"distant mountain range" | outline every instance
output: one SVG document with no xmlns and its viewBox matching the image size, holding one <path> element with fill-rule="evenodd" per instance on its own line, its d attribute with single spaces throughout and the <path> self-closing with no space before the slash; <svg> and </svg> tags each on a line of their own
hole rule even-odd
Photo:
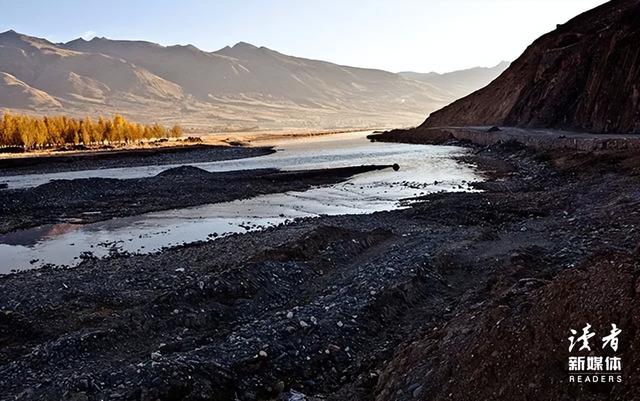
<svg viewBox="0 0 640 401">
<path fill-rule="evenodd" d="M 288 56 L 269 49 L 242 42 L 215 52 L 202 51 L 193 46 L 165 46 L 143 41 L 124 41 L 95 38 L 89 41 L 81 39 L 55 44 L 43 39 L 8 31 L 0 34 L 0 108 L 41 113 L 65 113 L 73 115 L 88 115 L 120 113 L 143 122 L 158 120 L 165 123 L 180 122 L 186 125 L 204 129 L 244 129 L 374 127 L 417 124 L 424 114 L 436 110 L 492 81 L 509 65 L 504 62 L 493 68 L 477 68 L 445 74 L 407 72 L 398 74 L 378 70 L 342 66 L 327 62 Z"/>
<path fill-rule="evenodd" d="M 452 99 L 457 99 L 468 95 L 485 86 L 496 78 L 505 70 L 509 67 L 510 62 L 504 61 L 491 68 L 479 67 L 440 74 L 434 72 L 426 73 L 404 72 L 398 73 L 405 78 L 424 82 L 438 88 L 443 91 L 449 94 Z"/>
<path fill-rule="evenodd" d="M 500 77 L 484 88 L 432 114 L 421 127 L 499 125 L 544 128 L 554 128 L 601 133 L 640 133 L 640 2 L 636 0 L 613 0 L 576 17 L 535 41 Z"/>
</svg>

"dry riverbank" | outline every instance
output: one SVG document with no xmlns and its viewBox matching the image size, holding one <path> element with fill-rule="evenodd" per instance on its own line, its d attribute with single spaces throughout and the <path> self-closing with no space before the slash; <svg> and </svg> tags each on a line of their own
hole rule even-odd
<svg viewBox="0 0 640 401">
<path fill-rule="evenodd" d="M 640 150 L 640 134 L 598 134 L 548 129 L 539 129 L 508 127 L 420 127 L 408 129 L 398 129 L 370 135 L 371 140 L 383 142 L 400 142 L 420 144 L 441 144 L 449 141 L 486 146 L 501 144 L 516 144 L 540 151 L 567 150 L 573 152 L 588 152 L 605 151 L 612 152 Z"/>
<path fill-rule="evenodd" d="M 298 129 L 269 131 L 243 132 L 232 132 L 205 134 L 199 136 L 205 143 L 238 144 L 254 146 L 270 146 L 285 141 L 310 139 L 342 134 L 346 134 L 360 132 L 382 132 L 381 128 L 372 128 L 368 129 L 362 128 L 355 128 L 351 129 L 321 130 L 302 130 Z"/>
<path fill-rule="evenodd" d="M 150 148 L 124 149 L 104 151 L 91 151 L 68 154 L 34 155 L 15 158 L 8 158 L 0 159 L 0 183 L 2 180 L 2 176 L 88 170 L 95 169 L 118 168 L 152 165 L 165 165 L 187 163 L 207 162 L 237 159 L 267 155 L 275 152 L 271 147 L 258 147 L 222 146 L 199 144 L 190 145 L 154 147 Z"/>
</svg>

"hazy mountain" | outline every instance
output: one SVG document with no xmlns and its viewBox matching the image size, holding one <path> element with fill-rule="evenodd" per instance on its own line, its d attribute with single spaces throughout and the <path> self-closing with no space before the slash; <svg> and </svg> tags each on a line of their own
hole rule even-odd
<svg viewBox="0 0 640 401">
<path fill-rule="evenodd" d="M 259 48 L 242 42 L 232 47 L 226 47 L 214 53 L 203 52 L 192 46 L 179 46 L 163 47 L 149 42 L 115 41 L 102 38 L 96 38 L 90 41 L 76 40 L 61 46 L 67 49 L 91 53 L 100 53 L 132 62 L 167 80 L 180 85 L 184 91 L 203 101 L 252 98 L 261 101 L 293 103 L 300 106 L 327 107 L 334 109 L 351 109 L 378 110 L 381 105 L 400 105 L 408 103 L 412 107 L 421 108 L 426 104 L 434 104 L 449 100 L 444 92 L 385 71 L 344 67 L 330 63 L 287 56 L 263 47 Z"/>
<path fill-rule="evenodd" d="M 0 71 L 7 86 L 7 80 L 20 87 L 21 95 L 17 97 L 0 95 L 0 107 L 23 109 L 40 112 L 64 112 L 77 115 L 120 112 L 132 118 L 144 121 L 151 120 L 177 121 L 208 129 L 250 127 L 271 128 L 294 127 L 323 128 L 368 126 L 411 125 L 419 121 L 420 117 L 453 101 L 464 91 L 475 89 L 489 82 L 491 74 L 485 68 L 439 75 L 426 79 L 378 70 L 342 66 L 327 62 L 288 56 L 266 48 L 243 43 L 214 52 L 204 52 L 193 46 L 165 46 L 143 41 L 125 41 L 96 38 L 89 41 L 79 39 L 63 44 L 55 44 L 46 40 L 8 31 L 0 35 Z"/>
<path fill-rule="evenodd" d="M 535 41 L 501 76 L 486 87 L 432 114 L 423 125 L 427 127 L 444 126 L 487 125 L 505 125 L 531 127 L 545 127 L 582 130 L 596 132 L 640 132 L 640 2 L 636 0 L 614 0 L 578 16 Z"/>
<path fill-rule="evenodd" d="M 31 87 L 18 79 L 12 75 L 0 71 L 0 103 L 6 107 L 23 109 L 38 108 L 54 108 L 61 107 L 61 104 L 55 99 L 45 92 Z"/>
<path fill-rule="evenodd" d="M 490 83 L 509 67 L 510 62 L 504 61 L 493 67 L 478 67 L 441 74 L 433 72 L 429 73 L 405 72 L 400 73 L 403 77 L 427 83 L 446 91 L 454 98 L 460 98 L 466 96 Z"/>
<path fill-rule="evenodd" d="M 145 98 L 180 98 L 182 95 L 180 87 L 124 60 L 111 57 L 98 53 L 86 53 L 73 51 L 51 43 L 43 39 L 35 38 L 9 31 L 0 35 L 0 71 L 13 75 L 20 80 L 61 100 L 85 99 L 102 102 L 108 96 L 127 96 Z"/>
</svg>

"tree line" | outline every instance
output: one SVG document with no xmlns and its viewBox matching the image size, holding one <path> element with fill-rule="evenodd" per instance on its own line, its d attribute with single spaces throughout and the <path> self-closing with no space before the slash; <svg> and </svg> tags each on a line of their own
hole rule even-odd
<svg viewBox="0 0 640 401">
<path fill-rule="evenodd" d="M 169 129 L 159 124 L 145 125 L 127 121 L 123 116 L 116 114 L 111 120 L 100 117 L 95 121 L 88 117 L 77 119 L 64 116 L 46 116 L 42 117 L 4 113 L 0 121 L 0 147 L 20 147 L 28 150 L 59 147 L 69 145 L 83 145 L 87 146 L 141 142 L 147 140 L 175 137 L 180 137 L 183 131 L 178 124 Z"/>
</svg>

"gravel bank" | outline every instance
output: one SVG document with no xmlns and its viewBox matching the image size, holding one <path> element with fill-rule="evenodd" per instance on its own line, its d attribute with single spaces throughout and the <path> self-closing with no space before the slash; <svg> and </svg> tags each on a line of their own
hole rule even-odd
<svg viewBox="0 0 640 401">
<path fill-rule="evenodd" d="M 640 159 L 632 154 L 539 154 L 513 146 L 478 148 L 473 160 L 492 173 L 493 180 L 482 184 L 483 193 L 434 194 L 422 199 L 410 209 L 359 216 L 322 217 L 275 228 L 166 250 L 155 254 L 88 260 L 72 270 L 42 269 L 0 277 L 0 390 L 6 399 L 37 400 L 233 400 L 302 399 L 301 392 L 312 399 L 351 400 L 539 399 L 572 400 L 633 399 L 636 395 L 639 361 L 635 350 L 640 343 L 637 321 L 639 268 L 635 252 L 640 221 Z M 589 321 L 602 331 L 612 318 L 623 331 L 624 382 L 616 385 L 568 385 L 565 366 L 568 329 Z"/>
<path fill-rule="evenodd" d="M 267 155 L 276 151 L 269 147 L 236 147 L 201 145 L 190 145 L 188 146 L 149 148 L 134 149 L 79 153 L 71 155 L 40 156 L 0 159 L 0 177 L 13 175 L 46 173 L 98 169 L 131 167 L 151 165 L 163 165 L 220 161 Z"/>
<path fill-rule="evenodd" d="M 374 165 L 341 168 L 297 171 L 281 171 L 274 169 L 248 170 L 213 173 L 194 167 L 186 166 L 169 169 L 153 177 L 130 179 L 91 178 L 70 180 L 57 180 L 33 188 L 4 190 L 0 199 L 0 234 L 31 227 L 70 221 L 79 224 L 106 220 L 116 217 L 132 216 L 150 212 L 249 198 L 263 194 L 305 190 L 314 186 L 331 184 L 343 181 L 355 174 L 391 167 Z"/>
</svg>

